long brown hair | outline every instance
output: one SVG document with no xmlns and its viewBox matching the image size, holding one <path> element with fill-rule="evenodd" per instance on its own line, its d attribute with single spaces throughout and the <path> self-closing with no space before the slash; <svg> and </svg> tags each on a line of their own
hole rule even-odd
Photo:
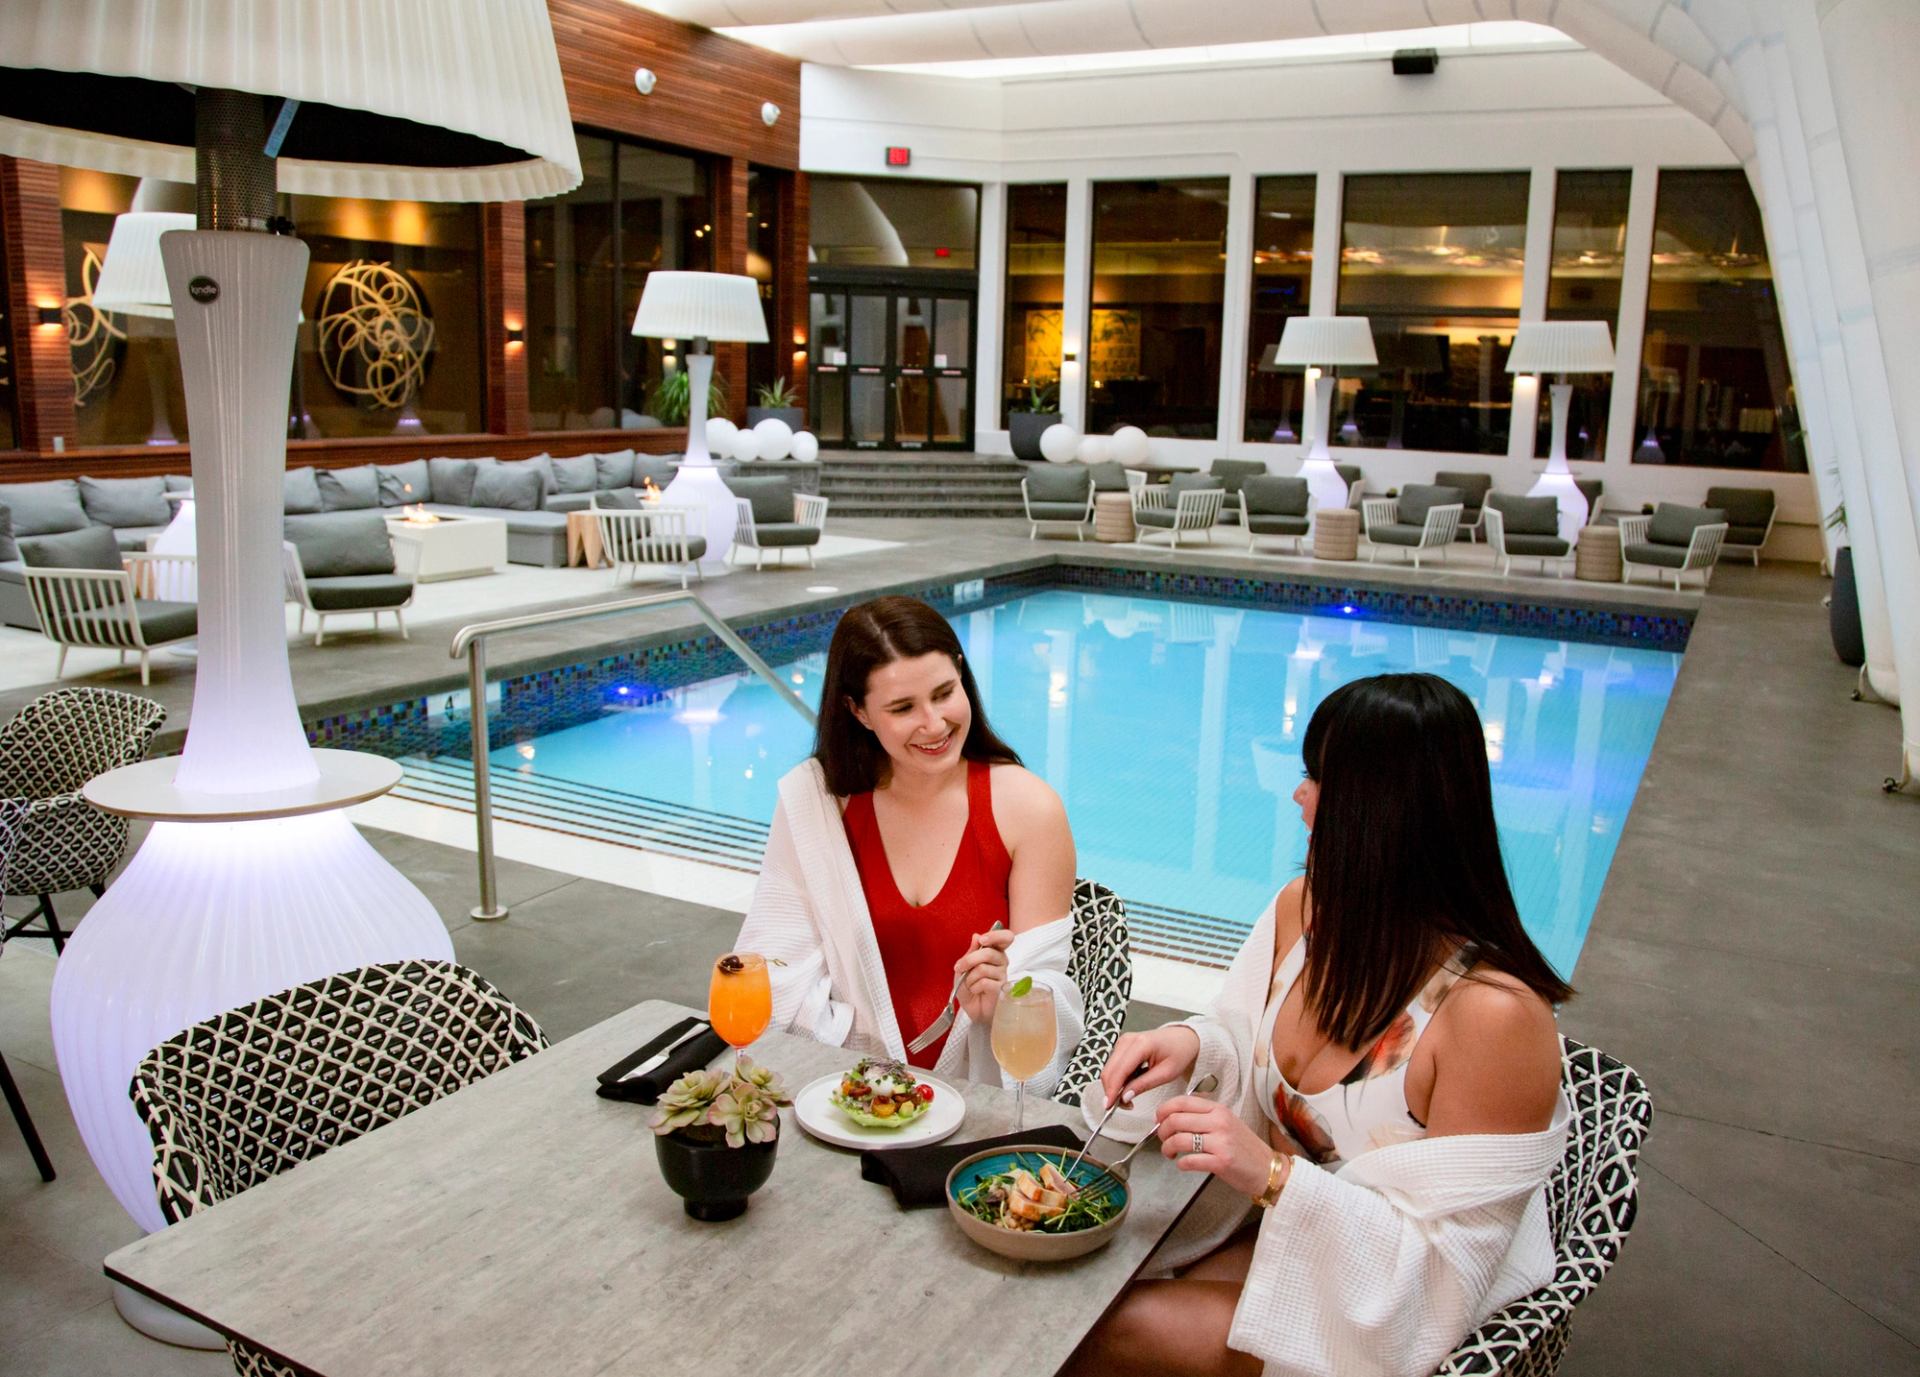
<svg viewBox="0 0 1920 1377">
<path fill-rule="evenodd" d="M 919 599 L 899 595 L 879 597 L 849 608 L 837 625 L 831 642 L 821 695 L 813 757 L 821 763 L 830 792 L 842 798 L 873 790 L 886 781 L 891 761 L 873 732 L 859 722 L 848 704 L 863 704 L 872 672 L 889 663 L 933 653 L 945 654 L 953 663 L 972 710 L 971 724 L 961 747 L 962 758 L 996 764 L 1021 764 L 1018 754 L 993 732 L 957 635 L 938 611 Z"/>
<path fill-rule="evenodd" d="M 1522 926 L 1499 847 L 1482 724 L 1468 696 L 1437 675 L 1384 674 L 1345 684 L 1323 699 L 1307 725 L 1302 762 L 1320 790 L 1305 866 L 1310 912 L 1303 991 L 1320 1031 L 1347 1048 L 1364 1048 L 1381 1036 L 1445 958 L 1464 944 L 1472 944 L 1480 961 L 1519 980 L 1551 1003 L 1565 1002 L 1574 991 L 1548 964 Z"/>
</svg>

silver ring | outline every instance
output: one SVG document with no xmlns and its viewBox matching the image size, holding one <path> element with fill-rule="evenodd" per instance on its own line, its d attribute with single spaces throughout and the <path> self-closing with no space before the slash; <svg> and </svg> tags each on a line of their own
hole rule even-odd
<svg viewBox="0 0 1920 1377">
<path fill-rule="evenodd" d="M 1200 1154 L 1204 1152 L 1203 1139 L 1203 1134 L 1198 1132 L 1192 1133 L 1192 1152 L 1195 1154 Z"/>
</svg>

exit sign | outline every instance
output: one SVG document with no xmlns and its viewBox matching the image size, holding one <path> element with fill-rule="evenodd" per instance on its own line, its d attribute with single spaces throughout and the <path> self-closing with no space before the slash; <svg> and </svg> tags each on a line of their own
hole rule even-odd
<svg viewBox="0 0 1920 1377">
<path fill-rule="evenodd" d="M 909 147 L 899 146 L 888 146 L 885 151 L 886 165 L 890 167 L 905 167 L 911 164 L 911 151 Z"/>
</svg>

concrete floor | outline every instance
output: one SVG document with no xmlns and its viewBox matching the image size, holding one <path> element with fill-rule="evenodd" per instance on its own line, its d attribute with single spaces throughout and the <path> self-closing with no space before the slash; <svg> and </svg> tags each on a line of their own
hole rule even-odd
<svg viewBox="0 0 1920 1377">
<path fill-rule="evenodd" d="M 1878 780 L 1894 765 L 1897 735 L 1888 710 L 1848 702 L 1851 674 L 1831 658 L 1819 601 L 1827 585 L 1804 569 L 1726 567 L 1708 599 L 1522 579 L 1533 590 L 1703 608 L 1575 977 L 1581 996 L 1563 1011 L 1562 1026 L 1638 1067 L 1656 1095 L 1656 1124 L 1642 1163 L 1641 1214 L 1619 1266 L 1578 1315 L 1564 1373 L 1920 1373 L 1920 1120 L 1910 1050 L 1920 1042 L 1912 913 L 1920 884 L 1920 799 L 1882 795 Z M 0 962 L 0 1040 L 63 1176 L 43 1187 L 8 1125 L 0 1124 L 0 1348 L 6 1373 L 218 1373 L 225 1357 L 162 1348 L 132 1334 L 113 1315 L 98 1262 L 134 1232 L 86 1161 L 55 1077 L 45 1007 L 54 962 L 35 944 L 12 944 Z M 733 915 L 507 861 L 501 891 L 515 913 L 504 925 L 470 924 L 471 853 L 395 835 L 369 835 L 441 907 L 459 952 L 561 1038 L 645 997 L 701 1002 L 707 961 L 733 934 Z M 849 594 L 1032 554 L 1014 523 L 870 522 L 858 532 L 909 542 L 903 550 L 836 561 L 834 569 L 718 580 L 708 599 L 728 617 L 767 612 L 807 599 L 806 585 L 832 582 Z M 360 639 L 294 658 L 305 703 L 369 702 L 427 674 L 448 675 L 444 635 L 406 643 Z M 647 622 L 590 623 L 521 647 L 510 660 L 557 662 L 585 646 L 678 624 L 657 612 Z M 1471 569 L 1417 575 L 1421 583 L 1488 584 L 1489 574 Z M 191 681 L 182 674 L 154 693 L 183 715 Z M 1222 550 L 1180 564 L 1246 565 Z M 1310 568 L 1310 561 L 1259 560 L 1260 568 Z"/>
</svg>

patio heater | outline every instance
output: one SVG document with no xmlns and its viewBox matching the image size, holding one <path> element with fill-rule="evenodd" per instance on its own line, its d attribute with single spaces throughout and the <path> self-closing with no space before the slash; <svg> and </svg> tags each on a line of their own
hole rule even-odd
<svg viewBox="0 0 1920 1377">
<path fill-rule="evenodd" d="M 163 1227 L 151 1179 L 152 1146 L 126 1095 L 133 1070 L 148 1049 L 192 1023 L 295 984 L 377 961 L 452 957 L 450 940 L 431 902 L 363 840 L 341 809 L 390 789 L 399 767 L 377 756 L 309 748 L 290 682 L 281 586 L 282 496 L 290 373 L 308 251 L 278 220 L 278 189 L 396 199 L 511 200 L 559 194 L 581 178 L 548 12 L 541 0 L 412 0 L 405 5 L 355 7 L 348 23 L 335 0 L 279 0 L 269 7 L 205 0 L 7 0 L 0 20 L 0 153 L 195 184 L 197 228 L 159 236 L 187 397 L 198 520 L 199 652 L 191 720 L 182 755 L 109 772 L 86 786 L 96 807 L 155 821 L 144 845 L 69 941 L 53 982 L 51 1018 L 61 1077 L 86 1147 L 114 1195 L 143 1228 Z M 119 1287 L 115 1304 L 134 1327 L 174 1342 L 219 1347 L 216 1336 Z"/>
<path fill-rule="evenodd" d="M 1556 374 L 1551 390 L 1551 439 L 1547 466 L 1527 495 L 1555 497 L 1558 505 L 1558 536 L 1572 545 L 1589 519 L 1589 504 L 1571 474 L 1565 449 L 1572 388 L 1565 378 L 1571 373 L 1613 373 L 1616 357 L 1607 324 L 1600 321 L 1522 322 L 1507 360 L 1507 372 L 1518 374 Z"/>
<path fill-rule="evenodd" d="M 1288 319 L 1273 355 L 1274 365 L 1306 369 L 1307 394 L 1303 424 L 1308 432 L 1309 449 L 1298 474 L 1308 481 L 1312 509 L 1346 507 L 1349 489 L 1335 469 L 1328 446 L 1334 378 L 1322 375 L 1322 369 L 1376 365 L 1377 358 L 1369 320 L 1355 316 L 1297 316 Z"/>
<path fill-rule="evenodd" d="M 714 361 L 708 343 L 713 340 L 766 344 L 769 338 L 756 280 L 749 276 L 708 272 L 656 270 L 648 274 L 632 328 L 633 335 L 688 342 L 682 361 L 689 375 L 688 435 L 683 461 L 662 495 L 666 505 L 698 509 L 707 545 L 700 567 L 709 572 L 724 571 L 738 520 L 734 499 L 713 462 L 707 440 L 707 402 Z"/>
</svg>

